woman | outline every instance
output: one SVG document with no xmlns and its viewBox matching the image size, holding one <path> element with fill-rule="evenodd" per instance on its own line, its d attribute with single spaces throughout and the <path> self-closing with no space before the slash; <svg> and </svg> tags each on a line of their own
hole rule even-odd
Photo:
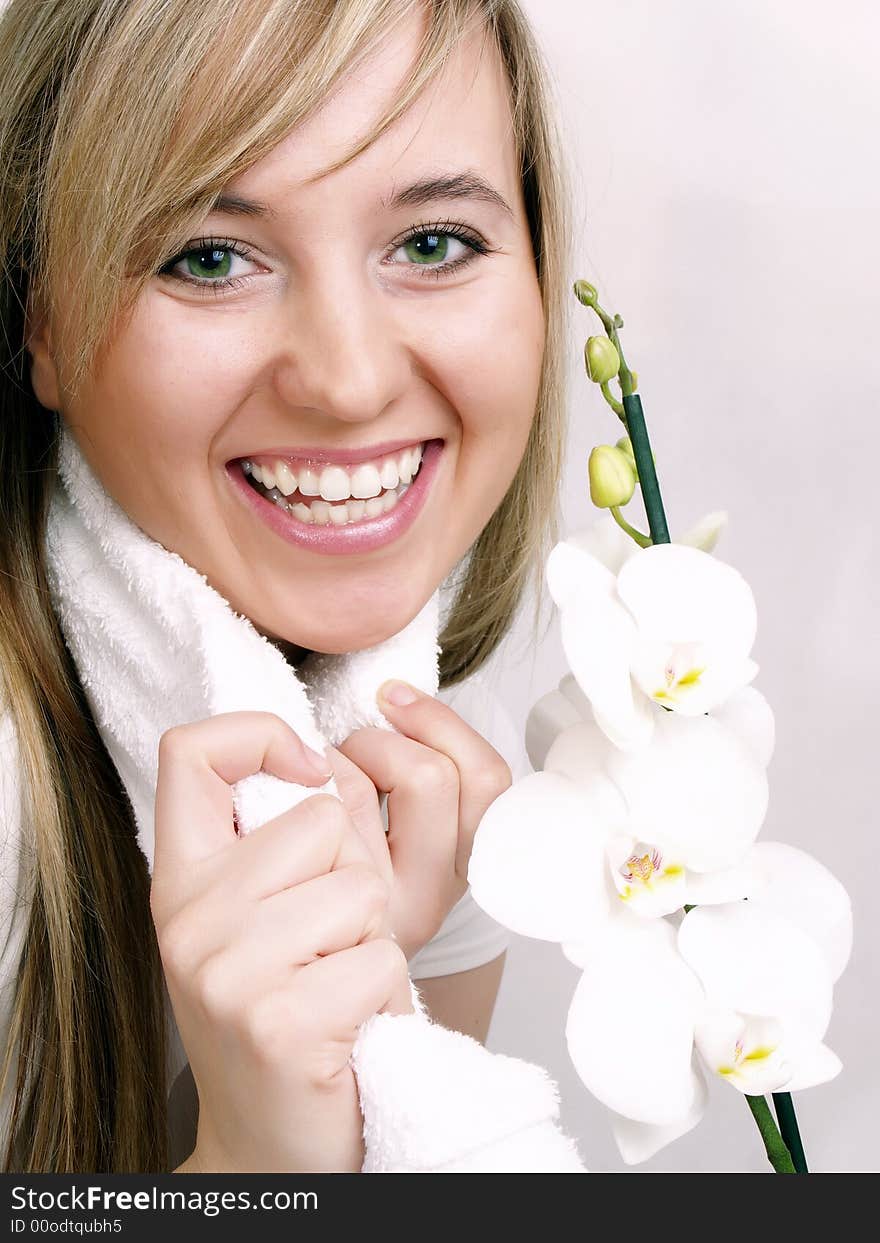
<svg viewBox="0 0 880 1243">
<path fill-rule="evenodd" d="M 152 886 L 95 698 L 48 586 L 46 526 L 64 444 L 155 548 L 175 553 L 298 670 L 318 654 L 368 651 L 405 632 L 444 585 L 453 595 L 439 639 L 441 690 L 474 677 L 500 644 L 555 532 L 563 436 L 560 366 L 565 258 L 563 198 L 539 59 L 516 4 L 458 0 L 300 4 L 286 0 L 12 1 L 0 24 L 4 368 L 3 376 L 0 665 L 7 708 L 3 738 L 17 740 L 22 856 L 11 834 L 2 861 L 20 900 L 7 903 L 3 990 L 10 1009 L 6 1070 L 15 1078 L 7 1169 L 167 1170 L 164 978 L 199 1093 L 199 1132 L 187 1169 L 359 1169 L 363 1154 L 356 1086 L 348 1064 L 354 1032 L 371 1013 L 411 1010 L 407 973 L 460 919 L 469 846 L 483 810 L 511 781 L 503 756 L 446 703 L 382 704 L 390 729 L 358 728 L 314 764 L 286 721 L 254 712 L 181 720 L 159 746 Z M 344 799 L 310 798 L 261 832 L 220 850 L 232 816 L 194 815 L 216 788 L 260 769 L 317 791 L 332 768 Z M 424 998 L 439 1019 L 484 1033 L 498 981 L 497 942 L 477 974 L 447 975 Z M 297 1059 L 267 1058 L 251 1016 L 269 1014 L 282 1035 L 282 993 L 297 1029 Z M 242 892 L 243 847 L 255 871 L 283 861 L 269 891 Z M 298 942 L 247 937 L 272 911 Z M 392 791 L 389 807 L 391 855 L 377 824 L 376 788 Z M 206 845 L 201 856 L 184 855 L 196 833 Z"/>
</svg>

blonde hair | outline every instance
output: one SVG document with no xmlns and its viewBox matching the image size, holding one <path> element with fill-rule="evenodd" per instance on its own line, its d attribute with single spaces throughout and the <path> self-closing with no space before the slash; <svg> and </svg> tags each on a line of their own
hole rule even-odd
<svg viewBox="0 0 880 1243">
<path fill-rule="evenodd" d="M 545 311 L 546 345 L 535 417 L 522 462 L 503 501 L 462 562 L 442 636 L 441 686 L 449 686 L 480 668 L 507 634 L 530 582 L 539 592 L 542 558 L 558 533 L 558 494 L 565 436 L 563 365 L 568 275 L 568 193 L 542 59 L 516 0 L 12 0 L 0 16 L 0 314 L 3 326 L 0 404 L 0 684 L 19 738 L 28 830 L 34 850 L 34 891 L 1 1083 L 17 1068 L 5 1169 L 22 1171 L 159 1171 L 167 1169 L 164 982 L 149 907 L 149 880 L 123 787 L 101 739 L 48 597 L 44 544 L 47 509 L 56 479 L 59 415 L 38 405 L 26 366 L 25 325 L 29 307 L 50 315 L 63 282 L 77 289 L 77 338 L 71 356 L 59 361 L 65 385 L 74 392 L 156 272 L 179 252 L 227 183 L 273 149 L 397 24 L 418 13 L 426 17 L 422 47 L 389 114 L 335 168 L 350 162 L 392 124 L 435 77 L 475 22 L 496 43 L 506 65 L 524 195 Z"/>
</svg>

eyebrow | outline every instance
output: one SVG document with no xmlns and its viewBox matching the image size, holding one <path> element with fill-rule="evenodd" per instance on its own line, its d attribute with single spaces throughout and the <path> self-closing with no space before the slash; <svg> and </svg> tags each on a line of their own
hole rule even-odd
<svg viewBox="0 0 880 1243">
<path fill-rule="evenodd" d="M 514 212 L 503 196 L 488 182 L 477 173 L 462 172 L 454 174 L 427 176 L 394 193 L 391 197 L 382 201 L 383 209 L 392 210 L 407 206 L 422 206 L 441 199 L 468 199 L 487 203 L 499 207 L 510 216 L 514 217 Z M 211 211 L 220 213 L 256 218 L 277 219 L 277 213 L 266 203 L 226 192 L 218 196 Z"/>
<path fill-rule="evenodd" d="M 488 182 L 477 173 L 462 172 L 448 175 L 429 176 L 415 182 L 394 194 L 389 200 L 383 200 L 383 205 L 387 210 L 407 206 L 421 206 L 440 199 L 469 199 L 488 203 L 499 207 L 512 217 L 513 210 L 501 194 Z"/>
</svg>

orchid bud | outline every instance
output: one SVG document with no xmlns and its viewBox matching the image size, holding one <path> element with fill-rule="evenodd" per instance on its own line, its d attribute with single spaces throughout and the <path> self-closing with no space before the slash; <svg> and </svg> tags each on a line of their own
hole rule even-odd
<svg viewBox="0 0 880 1243">
<path fill-rule="evenodd" d="M 631 374 L 632 388 L 634 393 L 637 389 L 638 385 L 638 381 L 637 372 L 631 369 L 630 376 Z"/>
<path fill-rule="evenodd" d="M 573 287 L 575 295 L 582 304 L 589 307 L 593 307 L 597 306 L 598 296 L 597 290 L 585 280 L 576 280 Z"/>
<path fill-rule="evenodd" d="M 629 436 L 624 436 L 617 441 L 615 447 L 619 449 L 629 460 L 637 478 L 637 469 L 631 440 Z"/>
<path fill-rule="evenodd" d="M 638 472 L 631 440 L 629 436 L 625 436 L 616 442 L 616 447 L 622 451 L 630 461 L 637 480 L 639 479 Z M 652 460 L 656 467 L 656 457 L 652 451 Z"/>
<path fill-rule="evenodd" d="M 620 358 L 617 350 L 612 341 L 606 336 L 593 336 L 587 339 L 584 353 L 587 373 L 591 381 L 601 384 L 607 382 L 617 374 L 620 368 Z"/>
<path fill-rule="evenodd" d="M 592 450 L 589 460 L 590 495 L 594 505 L 600 508 L 616 507 L 627 503 L 631 498 L 635 489 L 636 475 L 628 455 L 616 446 L 600 445 Z"/>
</svg>

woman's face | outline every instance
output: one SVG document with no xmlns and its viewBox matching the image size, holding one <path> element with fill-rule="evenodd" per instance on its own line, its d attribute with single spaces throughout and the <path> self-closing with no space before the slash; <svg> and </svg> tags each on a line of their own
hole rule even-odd
<svg viewBox="0 0 880 1243">
<path fill-rule="evenodd" d="M 74 403 L 59 386 L 49 337 L 32 339 L 34 392 L 45 406 L 60 410 L 95 473 L 118 503 L 148 535 L 179 554 L 267 637 L 286 645 L 327 652 L 352 651 L 375 644 L 408 624 L 476 538 L 500 503 L 522 458 L 535 408 L 544 342 L 542 306 L 523 201 L 502 61 L 491 44 L 480 59 L 477 40 L 462 44 L 442 81 L 356 161 L 331 175 L 320 175 L 386 107 L 412 61 L 418 30 L 402 31 L 312 119 L 226 187 L 226 195 L 265 204 L 271 215 L 212 212 L 184 255 L 155 276 Z M 243 469 L 243 461 L 269 470 L 293 511 L 281 510 Z M 408 490 L 403 488 L 421 446 L 421 464 Z"/>
</svg>

